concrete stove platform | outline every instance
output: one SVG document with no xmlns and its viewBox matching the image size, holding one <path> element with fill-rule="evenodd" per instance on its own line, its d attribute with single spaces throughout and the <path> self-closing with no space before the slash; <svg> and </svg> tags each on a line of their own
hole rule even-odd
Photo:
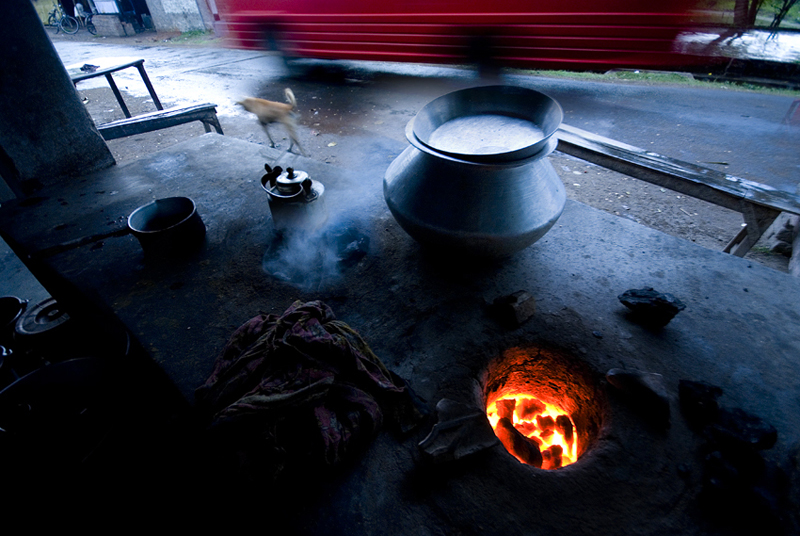
<svg viewBox="0 0 800 536">
<path fill-rule="evenodd" d="M 292 500 L 281 516 L 298 532 L 340 534 L 715 534 L 727 531 L 697 513 L 702 439 L 688 429 L 676 404 L 679 379 L 701 380 L 723 387 L 722 405 L 747 409 L 778 428 L 778 444 L 764 455 L 774 463 L 783 464 L 800 438 L 800 285 L 797 279 L 730 255 L 714 252 L 569 200 L 558 223 L 543 239 L 505 262 L 484 263 L 444 260 L 420 248 L 393 220 L 382 198 L 383 171 L 404 147 L 379 140 L 363 148 L 365 159 L 362 169 L 346 170 L 215 134 L 207 134 L 135 161 L 40 193 L 37 198 L 0 210 L 0 227 L 21 252 L 34 253 L 32 269 L 54 295 L 76 306 L 81 298 L 119 317 L 189 400 L 211 371 L 212 362 L 235 328 L 261 311 L 280 313 L 296 299 L 326 301 L 340 318 L 362 334 L 379 357 L 433 407 L 443 396 L 477 406 L 481 404 L 482 378 L 490 361 L 512 346 L 556 346 L 587 365 L 608 397 L 603 429 L 594 447 L 574 465 L 550 473 L 521 465 L 499 446 L 454 466 L 432 470 L 420 465 L 417 443 L 430 431 L 430 422 L 405 439 L 382 433 L 360 460 L 335 477 L 320 476 L 306 496 Z M 330 226 L 356 227 L 370 237 L 369 253 L 356 265 L 337 273 L 311 274 L 307 288 L 299 288 L 267 275 L 261 267 L 272 234 L 267 199 L 258 182 L 266 163 L 299 168 L 325 184 Z M 146 258 L 133 236 L 110 237 L 65 251 L 34 255 L 56 245 L 124 227 L 126 215 L 152 199 L 177 195 L 192 197 L 207 227 L 206 246 L 194 256 L 172 261 Z M 671 397 L 672 426 L 655 430 L 605 384 L 604 373 L 614 367 L 662 373 Z M 630 322 L 616 297 L 625 290 L 647 286 L 675 295 L 688 306 L 662 331 L 652 331 Z M 516 329 L 501 325 L 487 311 L 487 301 L 524 289 L 536 299 L 536 316 Z"/>
</svg>

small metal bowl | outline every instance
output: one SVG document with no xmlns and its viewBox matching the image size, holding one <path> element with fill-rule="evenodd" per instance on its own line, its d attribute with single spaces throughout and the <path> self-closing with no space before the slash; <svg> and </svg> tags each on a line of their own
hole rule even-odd
<svg viewBox="0 0 800 536">
<path fill-rule="evenodd" d="M 539 91 L 513 86 L 485 86 L 456 91 L 442 96 L 425 105 L 414 118 L 411 130 L 413 137 L 420 143 L 440 154 L 467 161 L 490 163 L 519 160 L 532 157 L 547 147 L 549 140 L 557 130 L 563 119 L 563 112 L 557 101 Z"/>
<path fill-rule="evenodd" d="M 196 209 L 196 205 L 192 199 L 184 197 L 173 197 L 156 200 L 135 210 L 128 218 L 128 226 L 131 232 L 139 241 L 144 251 L 166 255 L 184 253 L 199 246 L 204 240 L 206 228 Z"/>
</svg>

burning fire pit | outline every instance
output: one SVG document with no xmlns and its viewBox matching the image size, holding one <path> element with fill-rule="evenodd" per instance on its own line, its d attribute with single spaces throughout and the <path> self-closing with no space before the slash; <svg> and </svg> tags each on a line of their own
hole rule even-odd
<svg viewBox="0 0 800 536">
<path fill-rule="evenodd" d="M 522 462 L 543 469 L 556 469 L 573 463 L 591 447 L 600 430 L 604 403 L 601 393 L 595 385 L 589 370 L 579 362 L 556 350 L 535 347 L 510 349 L 489 369 L 484 393 L 487 416 L 498 437 L 509 452 Z"/>
<path fill-rule="evenodd" d="M 556 469 L 576 461 L 578 445 L 574 433 L 574 424 L 568 414 L 564 410 L 553 405 L 545 403 L 526 393 L 508 393 L 488 406 L 487 414 L 496 434 L 509 452 L 522 462 L 545 469 Z"/>
</svg>

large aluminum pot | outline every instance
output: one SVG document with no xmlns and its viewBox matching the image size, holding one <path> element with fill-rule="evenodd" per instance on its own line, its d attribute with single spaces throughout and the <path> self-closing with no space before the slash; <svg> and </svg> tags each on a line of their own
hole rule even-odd
<svg viewBox="0 0 800 536">
<path fill-rule="evenodd" d="M 504 257 L 530 246 L 550 229 L 561 215 L 566 201 L 566 190 L 547 157 L 558 141 L 550 135 L 541 144 L 539 139 L 529 145 L 539 144 L 539 151 L 525 158 L 510 161 L 505 154 L 495 159 L 473 160 L 454 157 L 432 148 L 421 141 L 415 133 L 416 117 L 407 125 L 406 135 L 411 145 L 392 162 L 384 176 L 384 197 L 391 212 L 403 229 L 422 244 L 478 256 Z M 503 98 L 504 92 L 499 92 L 496 98 Z"/>
</svg>

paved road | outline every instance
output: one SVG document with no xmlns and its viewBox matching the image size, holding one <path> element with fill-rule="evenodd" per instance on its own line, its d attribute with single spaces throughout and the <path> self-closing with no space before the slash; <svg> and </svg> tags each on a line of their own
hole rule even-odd
<svg viewBox="0 0 800 536">
<path fill-rule="evenodd" d="M 77 42 L 55 42 L 56 48 L 65 64 L 88 62 L 97 57 L 120 56 L 142 57 L 164 105 L 184 105 L 194 102 L 217 102 L 223 125 L 250 118 L 234 104 L 243 94 L 281 100 L 283 86 L 291 86 L 299 97 L 302 114 L 300 137 L 314 157 L 341 163 L 358 162 L 363 140 L 383 139 L 404 145 L 404 125 L 426 103 L 440 94 L 480 82 L 471 71 L 457 68 L 360 62 L 303 62 L 300 70 L 290 74 L 276 57 L 256 52 L 215 48 L 107 45 Z M 797 194 L 800 178 L 800 125 L 788 126 L 781 123 L 794 99 L 790 96 L 730 89 L 616 82 L 612 83 L 505 74 L 500 81 L 541 90 L 561 102 L 568 124 L 682 160 L 700 164 Z M 129 93 L 144 97 L 146 93 L 134 70 L 121 76 Z M 103 79 L 85 83 L 103 86 Z"/>
</svg>

